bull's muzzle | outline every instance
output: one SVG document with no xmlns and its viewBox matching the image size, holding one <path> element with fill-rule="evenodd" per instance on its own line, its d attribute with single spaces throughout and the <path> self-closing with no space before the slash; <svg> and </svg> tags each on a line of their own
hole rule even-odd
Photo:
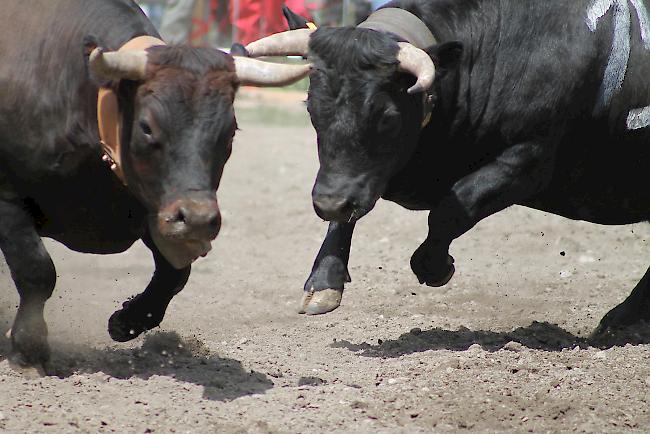
<svg viewBox="0 0 650 434">
<path fill-rule="evenodd" d="M 159 212 L 158 217 L 158 228 L 160 233 L 165 237 L 174 239 L 197 240 L 214 240 L 220 231 L 221 223 L 221 216 L 217 200 L 215 199 L 205 199 L 201 200 L 193 199 L 180 199 L 172 203 Z"/>
<path fill-rule="evenodd" d="M 313 200 L 314 209 L 317 215 L 324 220 L 329 221 L 347 222 L 352 220 L 354 215 L 354 207 L 352 203 L 345 198 L 323 195 L 314 195 Z"/>
</svg>

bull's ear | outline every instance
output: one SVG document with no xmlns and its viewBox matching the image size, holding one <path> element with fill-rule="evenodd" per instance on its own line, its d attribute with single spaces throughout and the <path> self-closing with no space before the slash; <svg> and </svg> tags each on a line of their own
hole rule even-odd
<svg viewBox="0 0 650 434">
<path fill-rule="evenodd" d="M 83 42 L 83 53 L 84 57 L 87 61 L 90 55 L 94 49 L 101 45 L 98 41 L 97 38 L 91 35 L 88 35 L 84 37 Z"/>
<path fill-rule="evenodd" d="M 89 58 L 91 53 L 98 47 L 103 46 L 100 42 L 96 37 L 91 35 L 86 35 L 83 40 L 83 49 L 84 63 L 85 65 L 91 80 L 93 83 L 100 87 L 108 85 L 109 81 L 105 79 L 96 76 L 90 72 L 89 63 Z"/>
<path fill-rule="evenodd" d="M 233 43 L 230 50 L 230 54 L 233 56 L 250 57 L 250 53 L 246 50 L 245 46 L 241 44 L 236 42 L 237 43 Z"/>
<path fill-rule="evenodd" d="M 432 59 L 437 69 L 445 71 L 455 69 L 458 65 L 462 57 L 464 47 L 462 43 L 457 41 L 453 41 L 451 42 L 447 42 L 429 47 L 426 51 Z"/>
<path fill-rule="evenodd" d="M 288 24 L 289 30 L 303 29 L 308 28 L 308 20 L 301 16 L 295 13 L 289 8 L 285 5 L 282 5 L 282 11 L 284 16 Z"/>
</svg>

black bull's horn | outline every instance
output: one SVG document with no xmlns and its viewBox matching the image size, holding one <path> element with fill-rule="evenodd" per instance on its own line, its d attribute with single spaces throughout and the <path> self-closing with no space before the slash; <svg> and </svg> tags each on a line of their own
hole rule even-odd
<svg viewBox="0 0 650 434">
<path fill-rule="evenodd" d="M 147 63 L 147 52 L 143 50 L 135 51 L 127 51 L 105 52 L 103 48 L 99 47 L 93 50 L 89 58 L 89 65 L 94 74 L 98 77 L 109 80 L 116 80 L 127 79 L 136 81 L 145 79 Z M 309 65 L 291 65 L 265 62 L 248 58 L 234 57 L 237 76 L 241 84 L 255 86 L 283 86 L 294 82 L 306 76 L 309 72 Z"/>
<path fill-rule="evenodd" d="M 252 57 L 299 55 L 305 57 L 307 56 L 310 35 L 315 30 L 307 29 L 299 29 L 278 33 L 253 42 L 246 46 L 246 49 Z M 417 78 L 416 83 L 407 91 L 411 94 L 426 91 L 432 86 L 435 76 L 435 67 L 433 61 L 426 52 L 407 42 L 400 42 L 397 57 L 400 70 L 411 74 Z"/>
</svg>

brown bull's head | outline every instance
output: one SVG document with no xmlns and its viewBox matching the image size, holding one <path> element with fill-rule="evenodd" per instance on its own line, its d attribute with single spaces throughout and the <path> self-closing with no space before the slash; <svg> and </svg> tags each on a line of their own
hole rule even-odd
<svg viewBox="0 0 650 434">
<path fill-rule="evenodd" d="M 225 53 L 210 49 L 159 45 L 142 50 L 109 52 L 97 47 L 90 55 L 89 64 L 94 76 L 109 83 L 115 90 L 121 115 L 120 149 L 114 159 L 117 173 L 122 172 L 123 181 L 149 211 L 149 229 L 158 247 L 172 264 L 180 268 L 208 251 L 210 242 L 219 232 L 221 220 L 216 194 L 225 164 L 231 153 L 232 141 L 237 127 L 233 106 L 234 96 L 239 85 L 274 86 L 286 84 L 307 75 L 308 67 L 273 64 L 245 58 L 235 59 Z"/>
</svg>

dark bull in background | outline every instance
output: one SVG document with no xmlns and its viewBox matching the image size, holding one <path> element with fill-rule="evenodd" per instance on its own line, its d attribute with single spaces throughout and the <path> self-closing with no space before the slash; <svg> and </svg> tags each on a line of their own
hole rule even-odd
<svg viewBox="0 0 650 434">
<path fill-rule="evenodd" d="M 357 221 L 372 210 L 380 196 L 413 210 L 429 210 L 429 235 L 411 257 L 411 267 L 420 282 L 434 287 L 446 284 L 454 276 L 454 261 L 448 252 L 450 243 L 485 218 L 516 203 L 571 218 L 601 224 L 628 224 L 650 220 L 650 56 L 647 2 L 629 2 L 629 14 L 618 13 L 620 2 L 597 0 L 553 0 L 541 2 L 474 0 L 397 0 L 387 4 L 358 27 L 299 29 L 265 38 L 245 47 L 251 56 L 298 54 L 308 58 L 312 65 L 308 109 L 317 135 L 320 166 L 313 191 L 313 204 L 317 214 L 332 223 L 305 286 L 302 311 L 312 315 L 330 312 L 340 305 L 344 284 L 350 280 L 347 268 L 353 230 Z M 596 332 L 596 336 L 650 318 L 650 269 L 627 300 L 604 316 Z M 305 21 L 289 13 L 288 21 L 293 28 Z"/>
<path fill-rule="evenodd" d="M 250 59 L 237 59 L 217 50 L 165 45 L 147 18 L 131 0 L 4 0 L 0 22 L 0 245 L 21 298 L 11 333 L 13 363 L 24 366 L 39 366 L 49 358 L 46 325 L 43 316 L 44 304 L 55 288 L 56 272 L 52 261 L 41 240 L 42 236 L 54 238 L 75 251 L 104 254 L 122 252 L 140 238 L 152 252 L 156 271 L 144 292 L 125 303 L 109 320 L 109 333 L 116 341 L 127 341 L 159 324 L 172 297 L 183 289 L 189 277 L 191 261 L 208 252 L 210 243 L 218 234 L 221 222 L 216 193 L 236 128 L 233 101 L 239 83 L 260 86 L 284 84 L 305 76 L 306 66 L 271 64 Z M 117 132 L 102 161 L 98 121 L 98 86 L 115 99 L 115 125 L 104 125 L 104 130 Z M 148 49 L 124 49 L 144 40 Z"/>
</svg>

